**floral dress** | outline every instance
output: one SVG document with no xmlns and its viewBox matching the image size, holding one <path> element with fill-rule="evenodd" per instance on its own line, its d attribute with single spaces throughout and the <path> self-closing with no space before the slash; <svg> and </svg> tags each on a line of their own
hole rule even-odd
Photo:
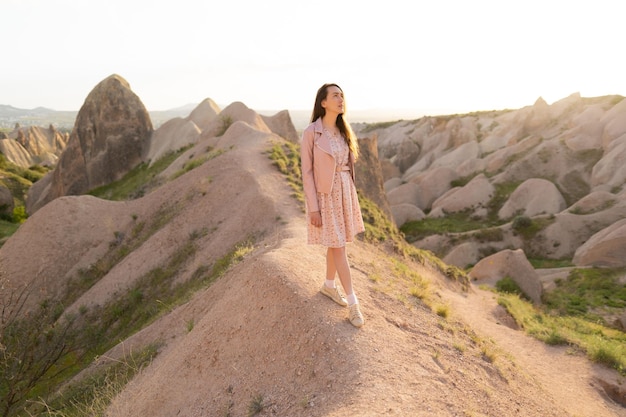
<svg viewBox="0 0 626 417">
<path fill-rule="evenodd" d="M 352 242 L 355 235 L 365 230 L 357 194 L 350 171 L 335 171 L 331 194 L 317 193 L 317 197 L 323 226 L 317 227 L 308 222 L 308 244 L 320 244 L 327 247 L 343 247 L 347 243 Z M 324 133 L 330 140 L 331 149 L 337 166 L 347 165 L 350 157 L 349 148 L 344 139 L 339 135 L 333 135 L 324 128 Z"/>
</svg>

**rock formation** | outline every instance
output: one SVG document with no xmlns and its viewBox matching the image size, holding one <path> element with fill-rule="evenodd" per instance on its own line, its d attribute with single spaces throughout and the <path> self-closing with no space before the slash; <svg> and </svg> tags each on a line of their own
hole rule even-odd
<svg viewBox="0 0 626 417">
<path fill-rule="evenodd" d="M 358 141 L 360 150 L 360 154 L 358 162 L 355 166 L 355 170 L 356 186 L 369 198 L 380 207 L 387 216 L 392 220 L 392 214 L 384 189 L 380 164 L 378 156 L 377 142 L 376 137 L 371 138 L 359 138 Z"/>
<path fill-rule="evenodd" d="M 606 228 L 593 235 L 588 241 L 577 249 L 573 261 L 574 265 L 585 266 L 626 267 L 626 218 Z"/>
<path fill-rule="evenodd" d="M 212 100 L 210 98 L 206 98 L 195 108 L 185 120 L 192 122 L 198 127 L 201 132 L 207 129 L 220 112 L 221 110 L 217 104 Z"/>
<path fill-rule="evenodd" d="M 432 251 L 446 261 L 462 268 L 477 264 L 485 257 L 506 249 L 521 249 L 529 257 L 572 260 L 575 265 L 615 266 L 624 264 L 623 228 L 620 224 L 626 217 L 626 102 L 622 96 L 583 98 L 577 93 L 550 105 L 540 98 L 532 105 L 516 110 L 480 112 L 465 115 L 429 117 L 368 129 L 367 134 L 377 134 L 385 190 L 397 225 L 420 218 L 419 209 L 429 218 L 445 217 L 451 213 L 475 221 L 496 223 L 492 228 L 428 236 L 415 241 L 413 245 Z M 527 225 L 514 221 L 520 215 L 530 219 Z"/>
<path fill-rule="evenodd" d="M 145 159 L 153 163 L 158 160 L 169 152 L 179 149 L 191 144 L 196 143 L 201 133 L 201 131 L 195 123 L 189 119 L 177 118 L 173 118 L 161 125 L 158 129 L 153 132 L 150 142 L 148 152 Z"/>
<path fill-rule="evenodd" d="M 536 178 L 532 178 L 527 180 L 517 187 L 499 211 L 498 216 L 502 219 L 510 219 L 517 214 L 531 217 L 542 214 L 555 214 L 565 209 L 566 205 L 565 201 L 555 185 L 551 181 Z"/>
<path fill-rule="evenodd" d="M 593 188 L 606 188 L 607 177 L 601 172 L 613 172 L 617 178 L 610 178 L 610 186 L 619 187 L 626 177 L 619 169 L 604 169 L 608 162 L 618 160 L 621 154 L 621 146 L 626 129 L 620 122 L 619 114 L 623 118 L 626 108 L 620 96 L 586 99 L 574 95 L 547 107 L 542 99 L 533 106 L 511 111 L 487 112 L 455 117 L 427 117 L 412 121 L 401 121 L 391 126 L 373 130 L 379 139 L 379 153 L 383 164 L 391 163 L 397 167 L 404 182 L 426 175 L 436 168 L 447 167 L 460 177 L 472 177 L 482 172 L 486 173 L 494 184 L 508 182 L 522 182 L 533 177 L 547 179 L 555 184 L 569 205 L 591 192 Z M 419 148 L 420 152 L 399 152 L 403 147 Z M 393 177 L 384 177 L 385 182 Z M 452 123 L 455 118 L 460 121 Z"/>
<path fill-rule="evenodd" d="M 47 128 L 35 126 L 23 127 L 18 126 L 4 138 L 0 138 L 0 150 L 10 162 L 22 167 L 27 168 L 33 165 L 39 165 L 54 166 L 57 162 L 59 157 L 65 148 L 69 139 L 69 134 L 60 132 L 52 125 Z"/>
<path fill-rule="evenodd" d="M 524 254 L 523 250 L 505 250 L 490 256 L 483 259 L 473 267 L 470 273 L 470 277 L 475 280 L 490 280 L 494 282 L 507 277 L 515 281 L 523 292 L 535 303 L 540 303 L 543 290 L 541 282 L 538 275 Z"/>
<path fill-rule="evenodd" d="M 27 211 L 31 214 L 52 200 L 61 196 L 82 194 L 89 190 L 112 182 L 119 179 L 130 170 L 142 162 L 142 158 L 148 147 L 153 128 L 149 115 L 142 102 L 131 90 L 128 82 L 118 75 L 112 75 L 101 82 L 90 92 L 79 112 L 72 133 L 55 169 L 31 188 L 27 201 Z"/>
<path fill-rule="evenodd" d="M 261 115 L 261 117 L 270 130 L 287 140 L 293 143 L 298 143 L 300 139 L 295 127 L 287 110 L 279 112 L 272 116 L 267 116 Z"/>
</svg>

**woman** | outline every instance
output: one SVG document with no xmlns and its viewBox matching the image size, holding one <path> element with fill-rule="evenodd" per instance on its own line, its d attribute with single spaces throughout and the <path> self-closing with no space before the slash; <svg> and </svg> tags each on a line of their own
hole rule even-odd
<svg viewBox="0 0 626 417">
<path fill-rule="evenodd" d="M 345 104 L 343 92 L 337 84 L 325 84 L 318 90 L 311 119 L 311 123 L 303 132 L 301 148 L 302 173 L 307 213 L 308 244 L 320 244 L 326 247 L 326 279 L 320 291 L 340 305 L 349 307 L 349 320 L 355 327 L 361 327 L 364 321 L 352 283 L 350 267 L 347 259 L 346 244 L 353 241 L 355 235 L 364 231 L 364 226 L 354 181 L 354 165 L 359 153 L 357 140 L 349 125 L 344 118 Z M 346 295 L 344 299 L 335 283 L 337 273 Z"/>
</svg>

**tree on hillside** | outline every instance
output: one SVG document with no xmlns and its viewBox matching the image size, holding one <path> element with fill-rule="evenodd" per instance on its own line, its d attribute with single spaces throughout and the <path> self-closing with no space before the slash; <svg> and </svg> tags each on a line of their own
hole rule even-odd
<svg viewBox="0 0 626 417">
<path fill-rule="evenodd" d="M 26 311 L 25 306 L 30 290 L 26 285 L 20 289 L 9 289 L 0 281 L 0 416 L 7 417 L 13 415 L 17 408 L 33 395 L 33 391 L 43 382 L 52 379 L 67 368 L 62 365 L 62 359 L 75 350 L 78 335 L 73 325 L 74 320 L 65 316 L 61 317 L 64 308 L 59 304 L 48 301 L 43 302 L 33 311 Z"/>
</svg>

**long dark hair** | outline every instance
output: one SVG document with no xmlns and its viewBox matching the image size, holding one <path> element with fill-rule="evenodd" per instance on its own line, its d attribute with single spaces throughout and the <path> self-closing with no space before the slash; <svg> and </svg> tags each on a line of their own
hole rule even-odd
<svg viewBox="0 0 626 417">
<path fill-rule="evenodd" d="M 357 139 L 350 126 L 346 121 L 343 114 L 338 114 L 336 121 L 336 125 L 344 138 L 355 158 L 358 158 L 359 152 L 359 148 Z M 336 87 L 343 92 L 343 90 L 336 83 L 328 83 L 323 85 L 318 89 L 311 118 L 311 123 L 324 116 L 325 116 L 326 111 L 324 107 L 322 107 L 322 101 L 327 98 L 328 90 L 329 87 Z"/>
</svg>

